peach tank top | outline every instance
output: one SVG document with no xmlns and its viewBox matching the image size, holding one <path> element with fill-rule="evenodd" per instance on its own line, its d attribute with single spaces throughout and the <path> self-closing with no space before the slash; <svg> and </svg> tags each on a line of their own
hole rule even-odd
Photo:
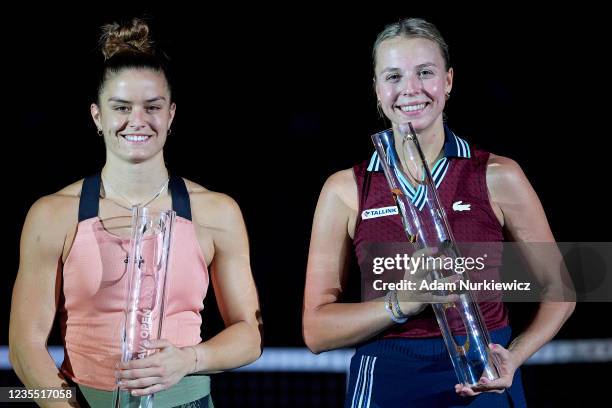
<svg viewBox="0 0 612 408">
<path fill-rule="evenodd" d="M 77 383 L 98 389 L 112 391 L 115 386 L 115 365 L 120 361 L 122 336 L 127 287 L 127 257 L 129 250 L 129 239 L 118 237 L 105 229 L 98 215 L 100 174 L 84 179 L 79 208 L 79 222 L 73 244 L 63 268 L 63 301 L 59 310 L 62 333 L 64 341 L 65 357 L 61 369 L 62 373 Z M 181 177 L 172 176 L 169 183 L 173 208 L 177 214 L 172 233 L 167 281 L 167 299 L 161 337 L 178 347 L 190 346 L 200 343 L 201 312 L 209 283 L 208 270 L 192 224 L 188 192 Z"/>
</svg>

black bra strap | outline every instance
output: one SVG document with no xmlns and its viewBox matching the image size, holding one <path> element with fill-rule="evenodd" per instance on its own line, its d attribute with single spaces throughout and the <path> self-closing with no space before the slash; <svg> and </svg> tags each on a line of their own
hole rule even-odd
<svg viewBox="0 0 612 408">
<path fill-rule="evenodd" d="M 87 177 L 83 180 L 79 206 L 79 217 L 78 215 L 79 222 L 98 216 L 100 190 L 101 176 L 99 172 L 95 174 Z"/>
<path fill-rule="evenodd" d="M 101 172 L 95 174 L 87 177 L 83 181 L 79 206 L 79 222 L 98 216 L 99 208 L 99 201 L 101 181 Z M 169 181 L 169 188 L 172 200 L 172 207 L 176 214 L 181 217 L 191 221 L 191 209 L 188 191 L 183 179 L 179 176 L 171 175 Z"/>
<path fill-rule="evenodd" d="M 172 205 L 173 209 L 176 213 L 176 215 L 188 220 L 192 220 L 190 201 L 188 191 L 185 184 L 184 180 L 180 177 L 175 175 L 171 175 L 169 181 L 169 189 L 171 193 L 172 199 Z"/>
</svg>

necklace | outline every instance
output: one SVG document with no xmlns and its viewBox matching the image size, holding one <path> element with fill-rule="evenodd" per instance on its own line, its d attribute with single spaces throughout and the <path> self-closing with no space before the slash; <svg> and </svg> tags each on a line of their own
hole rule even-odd
<svg viewBox="0 0 612 408">
<path fill-rule="evenodd" d="M 143 204 L 139 203 L 132 203 L 130 199 L 129 199 L 124 195 L 119 192 L 115 189 L 107 182 L 102 175 L 102 180 L 105 191 L 105 193 L 107 188 L 114 192 L 125 201 L 130 204 L 130 208 L 119 203 L 114 200 L 109 200 L 118 206 L 131 211 L 133 206 L 145 207 L 156 199 L 161 195 L 163 191 L 167 189 L 169 181 L 169 178 L 165 180 L 158 191 L 152 197 L 152 198 L 147 201 Z"/>
</svg>

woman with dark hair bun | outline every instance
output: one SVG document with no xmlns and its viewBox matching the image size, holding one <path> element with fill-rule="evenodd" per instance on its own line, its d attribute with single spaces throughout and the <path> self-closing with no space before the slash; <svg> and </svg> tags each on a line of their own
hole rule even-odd
<svg viewBox="0 0 612 408">
<path fill-rule="evenodd" d="M 101 171 L 38 200 L 29 211 L 22 232 L 19 270 L 13 293 L 10 328 L 10 359 L 17 375 L 28 388 L 59 388 L 76 383 L 81 404 L 95 406 L 110 406 L 116 384 L 136 397 L 155 393 L 156 406 L 212 406 L 208 374 L 238 367 L 256 360 L 261 352 L 261 323 L 257 294 L 251 272 L 247 234 L 239 207 L 231 198 L 169 173 L 164 161 L 164 148 L 176 112 L 164 60 L 157 56 L 149 36 L 149 27 L 143 20 L 135 19 L 126 25 L 112 24 L 104 27 L 101 40 L 104 63 L 96 102 L 91 104 L 91 115 L 106 148 L 106 162 Z M 120 364 L 121 330 L 124 315 L 126 282 L 125 239 L 111 233 L 113 220 L 131 215 L 131 207 L 138 204 L 157 210 L 173 209 L 176 213 L 169 264 L 169 281 L 164 321 L 160 340 L 150 341 L 148 348 L 157 352 L 145 358 Z M 205 343 L 200 336 L 201 312 L 210 280 L 214 288 L 219 308 L 226 328 Z M 59 371 L 48 353 L 46 342 L 56 314 L 60 320 L 66 357 Z"/>
</svg>

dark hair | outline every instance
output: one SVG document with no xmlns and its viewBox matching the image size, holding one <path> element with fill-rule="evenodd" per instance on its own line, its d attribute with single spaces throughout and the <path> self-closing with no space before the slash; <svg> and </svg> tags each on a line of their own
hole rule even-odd
<svg viewBox="0 0 612 408">
<path fill-rule="evenodd" d="M 148 24 L 143 19 L 135 18 L 128 23 L 124 24 L 115 23 L 103 25 L 100 40 L 100 47 L 105 60 L 98 84 L 97 93 L 99 99 L 106 81 L 125 69 L 149 69 L 163 74 L 166 80 L 171 95 L 171 89 L 168 71 L 168 57 L 160 58 L 157 54 L 153 42 L 150 37 L 150 32 Z"/>
<path fill-rule="evenodd" d="M 376 67 L 376 62 L 377 50 L 381 43 L 386 40 L 398 37 L 413 38 L 422 38 L 430 40 L 436 43 L 440 48 L 445 64 L 445 69 L 448 71 L 451 66 L 448 45 L 435 25 L 425 20 L 417 18 L 407 18 L 395 23 L 387 25 L 378 35 L 373 47 L 373 66 Z"/>
</svg>

